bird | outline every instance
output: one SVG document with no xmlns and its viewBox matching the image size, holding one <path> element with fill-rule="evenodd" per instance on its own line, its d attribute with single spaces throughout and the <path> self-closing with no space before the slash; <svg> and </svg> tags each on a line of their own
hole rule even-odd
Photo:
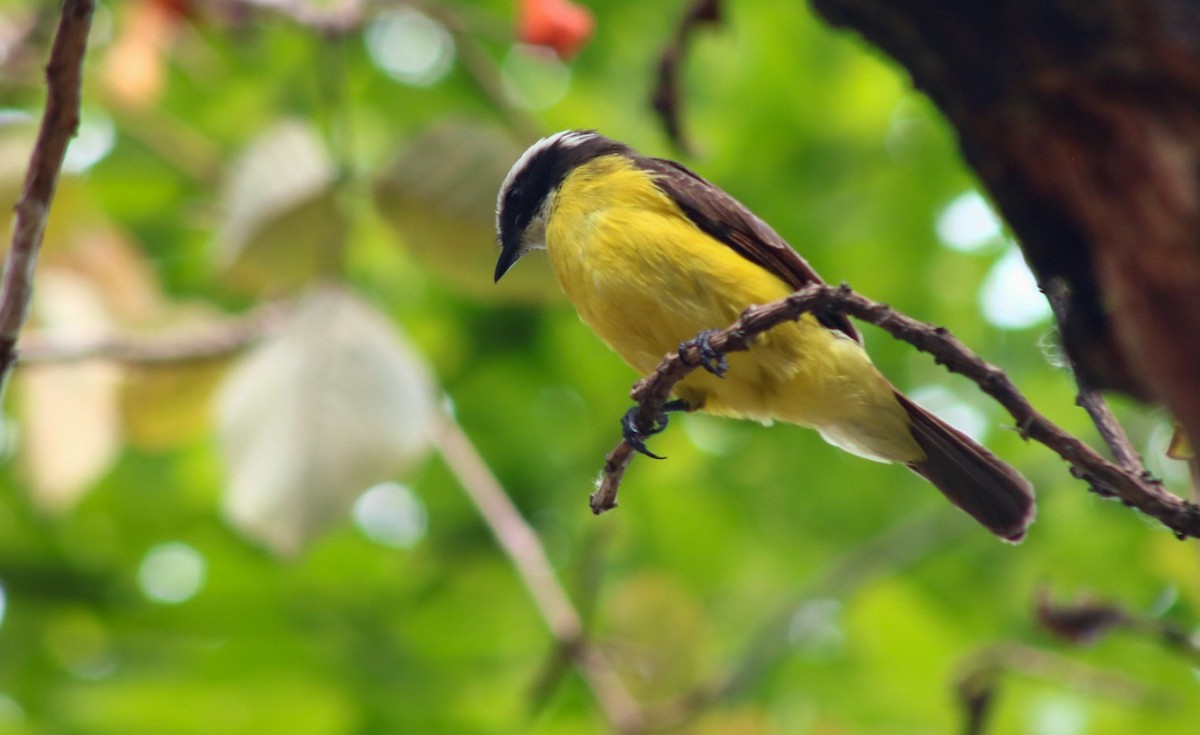
<svg viewBox="0 0 1200 735">
<path fill-rule="evenodd" d="M 803 257 L 761 219 L 727 193 L 678 162 L 639 154 L 630 146 L 591 130 L 566 130 L 536 141 L 514 162 L 498 193 L 496 283 L 529 251 L 545 250 L 560 286 L 583 322 L 640 375 L 652 373 L 668 352 L 695 344 L 706 370 L 693 370 L 678 383 L 666 408 L 769 423 L 781 421 L 815 429 L 829 443 L 866 459 L 903 465 L 933 484 L 954 504 L 1004 541 L 1021 541 L 1036 513 L 1032 486 L 1021 474 L 965 434 L 900 393 L 871 362 L 859 333 L 846 315 L 833 311 L 811 312 L 757 336 L 748 351 L 718 356 L 707 342 L 708 335 L 733 323 L 748 306 L 776 301 L 807 285 L 825 283 Z M 665 414 L 650 429 L 638 431 L 629 413 L 623 423 L 626 439 L 646 454 L 643 438 L 665 427 Z"/>
</svg>

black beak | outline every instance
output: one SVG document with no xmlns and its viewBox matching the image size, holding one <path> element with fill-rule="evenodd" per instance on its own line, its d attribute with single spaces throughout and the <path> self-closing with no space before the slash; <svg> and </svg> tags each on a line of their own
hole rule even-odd
<svg viewBox="0 0 1200 735">
<path fill-rule="evenodd" d="M 519 242 L 502 243 L 502 249 L 495 269 L 494 278 L 494 282 L 498 282 L 503 276 L 519 259 Z"/>
</svg>

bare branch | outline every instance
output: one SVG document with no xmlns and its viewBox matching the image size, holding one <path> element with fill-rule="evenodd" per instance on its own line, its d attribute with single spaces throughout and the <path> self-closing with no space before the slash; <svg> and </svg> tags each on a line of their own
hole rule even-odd
<svg viewBox="0 0 1200 735">
<path fill-rule="evenodd" d="M 569 656 L 588 685 L 610 724 L 620 733 L 634 733 L 644 731 L 644 716 L 639 705 L 628 692 L 601 651 L 586 641 L 580 616 L 557 579 L 536 532 L 527 523 L 460 427 L 451 418 L 443 418 L 437 434 L 437 444 L 448 465 L 492 532 L 500 546 L 509 557 L 560 649 Z"/>
<path fill-rule="evenodd" d="M 142 366 L 167 366 L 175 364 L 217 359 L 239 351 L 260 340 L 277 328 L 287 316 L 287 310 L 282 304 L 270 304 L 243 316 L 164 337 L 160 336 L 135 338 L 63 341 L 28 333 L 21 339 L 19 363 L 23 368 L 40 365 L 102 360 Z"/>
<path fill-rule="evenodd" d="M 732 326 L 714 333 L 708 342 L 718 354 L 747 350 L 754 337 L 772 327 L 812 311 L 824 309 L 839 311 L 877 326 L 929 355 L 949 370 L 969 378 L 1010 412 L 1022 436 L 1048 446 L 1070 464 L 1072 474 L 1088 482 L 1092 490 L 1103 497 L 1114 497 L 1156 519 L 1180 537 L 1200 538 L 1200 506 L 1172 495 L 1156 483 L 1109 462 L 1088 445 L 1048 420 L 1030 404 L 1002 370 L 974 354 L 946 329 L 925 324 L 852 292 L 848 286 L 811 285 L 769 305 L 749 307 Z M 634 422 L 640 427 L 651 427 L 677 382 L 700 363 L 699 347 L 691 346 L 682 353 L 669 353 L 653 374 L 638 381 L 630 394 L 639 406 Z M 624 441 L 610 454 L 596 492 L 591 497 L 592 512 L 599 513 L 615 507 L 617 491 L 625 469 L 633 453 Z"/>
<path fill-rule="evenodd" d="M 79 122 L 83 60 L 94 7 L 94 0 L 65 0 L 46 71 L 48 96 L 42 121 L 29 164 L 20 200 L 16 203 L 12 237 L 0 282 L 0 397 L 16 359 L 16 342 L 27 318 L 33 290 L 33 281 L 46 223 L 68 143 L 75 133 Z"/>
</svg>

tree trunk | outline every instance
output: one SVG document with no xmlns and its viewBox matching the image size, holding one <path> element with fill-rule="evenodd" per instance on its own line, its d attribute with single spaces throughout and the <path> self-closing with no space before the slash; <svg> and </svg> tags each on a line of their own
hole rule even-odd
<svg viewBox="0 0 1200 735">
<path fill-rule="evenodd" d="M 1186 0 L 810 0 L 830 23 L 853 28 L 908 69 L 915 85 L 930 96 L 956 129 L 962 151 L 1017 237 L 1044 291 L 1059 301 L 1063 340 L 1083 383 L 1166 403 L 1191 437 L 1200 437 L 1200 1 Z"/>
</svg>

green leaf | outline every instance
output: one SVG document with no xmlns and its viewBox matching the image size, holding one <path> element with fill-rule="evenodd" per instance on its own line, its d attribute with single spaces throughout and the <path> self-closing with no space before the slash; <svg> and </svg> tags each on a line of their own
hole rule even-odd
<svg viewBox="0 0 1200 735">
<path fill-rule="evenodd" d="M 311 128 L 301 122 L 283 121 L 250 143 L 231 168 L 224 190 L 224 217 L 215 244 L 219 262 L 232 285 L 250 293 L 276 293 L 297 290 L 328 271 L 337 261 L 346 227 L 334 190 L 336 171 L 323 145 Z"/>
<path fill-rule="evenodd" d="M 557 296 L 558 289 L 545 257 L 529 257 L 510 273 L 498 287 L 492 280 L 497 255 L 495 217 L 497 194 L 506 173 L 525 148 L 495 128 L 467 122 L 441 122 L 411 142 L 375 185 L 375 202 L 384 219 L 401 235 L 406 246 L 439 276 L 472 295 L 505 300 L 538 300 Z"/>
</svg>

